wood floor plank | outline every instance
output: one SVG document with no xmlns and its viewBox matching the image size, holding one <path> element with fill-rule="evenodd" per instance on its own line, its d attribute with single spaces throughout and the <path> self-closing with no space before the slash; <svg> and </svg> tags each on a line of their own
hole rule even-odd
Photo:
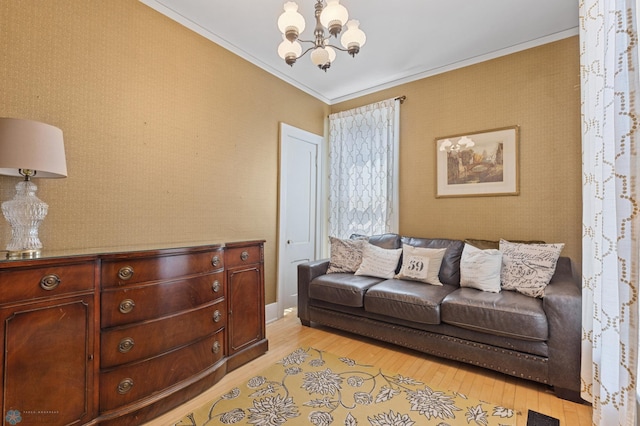
<svg viewBox="0 0 640 426">
<path fill-rule="evenodd" d="M 503 404 L 503 399 L 502 401 L 505 386 L 505 382 L 502 377 L 497 377 L 494 382 L 494 384 L 491 390 L 491 395 L 489 401 L 495 404 L 502 406 Z"/>
<path fill-rule="evenodd" d="M 210 389 L 192 400 L 149 422 L 144 426 L 169 426 L 204 403 L 218 397 L 240 383 L 249 379 L 267 367 L 283 358 L 298 347 L 311 347 L 354 359 L 360 363 L 377 365 L 388 373 L 398 373 L 420 380 L 434 389 L 459 392 L 471 398 L 479 399 L 518 411 L 516 426 L 526 426 L 527 410 L 531 409 L 558 418 L 562 426 L 587 426 L 591 424 L 591 405 L 574 403 L 556 398 L 548 386 L 509 376 L 454 361 L 441 359 L 389 344 L 321 326 L 308 327 L 302 326 L 293 310 L 282 318 L 267 325 L 267 337 L 269 341 L 269 351 L 261 357 L 229 373 Z"/>
</svg>

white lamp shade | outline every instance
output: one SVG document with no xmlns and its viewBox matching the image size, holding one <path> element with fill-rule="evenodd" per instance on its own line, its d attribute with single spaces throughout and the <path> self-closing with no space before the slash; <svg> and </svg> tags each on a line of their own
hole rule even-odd
<svg viewBox="0 0 640 426">
<path fill-rule="evenodd" d="M 278 27 L 280 31 L 285 34 L 292 29 L 294 29 L 298 35 L 305 29 L 305 22 L 304 18 L 298 11 L 298 5 L 294 2 L 288 2 L 284 4 L 284 8 L 285 12 L 279 17 L 278 22 Z"/>
<path fill-rule="evenodd" d="M 54 126 L 31 120 L 0 117 L 0 174 L 11 176 L 21 176 L 20 169 L 34 170 L 38 173 L 32 177 L 53 178 L 67 177 L 67 171 L 62 130 Z"/>
<path fill-rule="evenodd" d="M 344 33 L 341 38 L 341 43 L 345 49 L 349 49 L 351 47 L 356 46 L 360 48 L 366 43 L 366 36 L 364 32 L 359 28 L 359 21 L 355 20 L 351 20 L 347 22 L 347 29 Z"/>
<path fill-rule="evenodd" d="M 458 141 L 458 145 L 460 145 L 468 148 L 471 147 L 472 147 L 476 144 L 471 139 L 466 136 L 464 136 Z"/>
<path fill-rule="evenodd" d="M 325 48 L 319 47 L 315 49 L 314 49 L 311 54 L 311 61 L 317 66 L 321 66 L 327 64 L 329 61 L 329 53 Z"/>
<path fill-rule="evenodd" d="M 445 151 L 449 150 L 452 145 L 452 143 L 449 139 L 445 139 L 441 144 L 439 150 L 441 151 Z"/>
<path fill-rule="evenodd" d="M 298 59 L 302 51 L 302 47 L 298 41 L 291 42 L 285 38 L 278 47 L 278 53 L 281 58 L 285 59 L 289 56 L 293 56 Z"/>
<path fill-rule="evenodd" d="M 340 23 L 339 24 L 340 27 L 344 26 L 348 19 L 348 11 L 343 5 L 339 4 L 339 0 L 327 0 L 327 6 L 323 10 L 320 16 L 321 23 L 325 28 L 329 28 L 331 25 Z"/>
</svg>

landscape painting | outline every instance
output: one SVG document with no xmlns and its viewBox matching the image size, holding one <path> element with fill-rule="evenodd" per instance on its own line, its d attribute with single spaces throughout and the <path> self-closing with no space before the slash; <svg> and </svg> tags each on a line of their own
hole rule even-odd
<svg viewBox="0 0 640 426">
<path fill-rule="evenodd" d="M 436 197 L 484 196 L 507 195 L 518 195 L 517 153 L 518 149 L 519 130 L 517 126 L 479 132 L 436 138 L 436 163 L 437 185 Z"/>
</svg>

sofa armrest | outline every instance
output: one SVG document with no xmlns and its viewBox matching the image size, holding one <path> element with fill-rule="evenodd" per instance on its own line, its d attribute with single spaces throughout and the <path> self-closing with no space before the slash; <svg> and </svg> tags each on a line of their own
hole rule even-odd
<svg viewBox="0 0 640 426">
<path fill-rule="evenodd" d="M 303 325 L 310 325 L 310 321 L 308 313 L 309 283 L 318 276 L 325 275 L 329 265 L 329 259 L 323 259 L 302 263 L 298 265 L 298 315 Z"/>
<path fill-rule="evenodd" d="M 555 392 L 574 394 L 566 395 L 567 399 L 576 399 L 580 391 L 581 340 L 582 328 L 582 296 L 579 282 L 573 273 L 570 258 L 560 258 L 553 278 L 545 290 L 543 301 L 543 308 L 546 314 L 549 327 L 549 338 L 548 342 L 549 354 L 549 377 L 553 377 Z"/>
</svg>

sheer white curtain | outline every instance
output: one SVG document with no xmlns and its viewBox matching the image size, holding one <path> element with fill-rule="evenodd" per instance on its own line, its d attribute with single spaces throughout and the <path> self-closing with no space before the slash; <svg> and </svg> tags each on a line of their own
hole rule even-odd
<svg viewBox="0 0 640 426">
<path fill-rule="evenodd" d="M 583 153 L 583 329 L 582 362 L 583 398 L 593 403 L 593 424 L 601 426 L 624 425 L 635 425 L 638 345 L 638 289 L 640 221 L 640 179 L 637 138 L 638 134 L 637 96 L 638 80 L 638 42 L 636 28 L 636 0 L 580 0 L 580 25 Z"/>
<path fill-rule="evenodd" d="M 390 99 L 362 107 L 329 115 L 329 235 L 345 239 L 354 233 L 370 235 L 399 231 L 398 210 L 399 203 L 398 190 L 399 100 Z"/>
</svg>

